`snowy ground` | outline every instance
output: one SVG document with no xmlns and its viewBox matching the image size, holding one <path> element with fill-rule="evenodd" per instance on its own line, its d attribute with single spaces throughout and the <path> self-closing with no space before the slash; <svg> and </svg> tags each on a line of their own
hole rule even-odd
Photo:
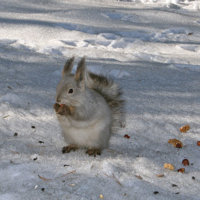
<svg viewBox="0 0 200 200">
<path fill-rule="evenodd" d="M 200 148 L 197 143 L 200 139 L 200 26 L 200 1 L 181 0 L 153 1 L 144 0 L 140 1 L 88 0 L 1 0 L 0 5 L 0 154 L 0 200 L 17 200 L 26 199 L 30 200 L 47 199 L 97 200 L 95 199 L 118 200 L 124 199 L 131 200 L 164 200 L 175 199 L 200 200 L 200 162 L 199 158 Z M 126 126 L 111 138 L 109 149 L 103 150 L 102 155 L 95 158 L 86 155 L 84 149 L 68 154 L 62 154 L 61 149 L 65 144 L 61 134 L 61 130 L 53 109 L 56 87 L 60 79 L 62 68 L 66 59 L 73 55 L 79 58 L 86 55 L 88 68 L 94 72 L 110 74 L 122 86 L 126 103 Z M 183 142 L 183 148 L 179 149 L 168 143 L 168 139 L 178 139 Z M 185 133 L 180 133 L 179 128 L 188 123 L 192 129 Z M 164 169 L 164 163 L 171 163 L 176 167 L 174 171 Z M 190 166 L 183 166 L 181 161 L 186 158 L 190 161 Z M 181 167 L 185 167 L 185 173 L 176 172 Z M 124 138 L 125 133 L 129 135 L 130 139 Z"/>
</svg>

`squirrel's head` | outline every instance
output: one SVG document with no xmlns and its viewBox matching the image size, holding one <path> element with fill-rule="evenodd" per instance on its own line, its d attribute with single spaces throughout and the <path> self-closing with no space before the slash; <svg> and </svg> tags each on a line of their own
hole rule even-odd
<svg viewBox="0 0 200 200">
<path fill-rule="evenodd" d="M 81 97 L 83 97 L 85 90 L 85 58 L 83 57 L 79 63 L 77 69 L 77 70 L 75 75 L 71 73 L 73 66 L 73 62 L 75 58 L 76 57 L 72 57 L 66 62 L 62 72 L 62 77 L 57 87 L 56 96 L 56 102 L 60 104 L 64 104 L 68 106 L 75 106 L 81 103 L 80 102 Z"/>
</svg>

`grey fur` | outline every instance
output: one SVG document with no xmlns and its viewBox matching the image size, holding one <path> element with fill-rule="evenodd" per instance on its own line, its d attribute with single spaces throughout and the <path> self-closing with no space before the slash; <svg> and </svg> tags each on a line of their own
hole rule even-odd
<svg viewBox="0 0 200 200">
<path fill-rule="evenodd" d="M 115 83 L 114 82 L 112 78 L 101 75 L 98 75 L 91 72 L 87 72 L 87 83 L 86 83 L 89 88 L 96 91 L 97 92 L 102 95 L 108 104 L 112 112 L 112 124 L 111 129 L 112 133 L 116 133 L 120 126 L 121 127 L 122 125 L 123 120 L 124 122 L 124 105 L 125 101 L 122 99 L 122 95 L 123 93 L 120 87 Z"/>
<path fill-rule="evenodd" d="M 123 115 L 123 108 L 124 102 L 122 99 L 122 94 L 121 90 L 117 84 L 113 80 L 102 75 L 97 75 L 93 73 L 86 71 L 85 66 L 85 58 L 82 58 L 78 65 L 77 70 L 75 75 L 71 74 L 72 66 L 73 60 L 74 62 L 74 57 L 71 57 L 66 63 L 63 70 L 63 75 L 61 80 L 57 87 L 56 96 L 56 112 L 62 128 L 64 137 L 67 143 L 70 145 L 92 149 L 98 149 L 102 150 L 108 146 L 109 139 L 112 132 L 116 132 L 121 124 L 122 119 Z M 61 105 L 62 104 L 67 107 L 68 115 L 61 115 L 57 112 L 60 105 L 60 109 L 64 109 Z M 64 112 L 58 112 L 61 113 L 66 113 Z"/>
</svg>

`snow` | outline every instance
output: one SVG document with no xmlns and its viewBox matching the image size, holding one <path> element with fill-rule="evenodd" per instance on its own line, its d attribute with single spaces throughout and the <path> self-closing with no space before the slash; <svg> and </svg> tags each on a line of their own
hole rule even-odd
<svg viewBox="0 0 200 200">
<path fill-rule="evenodd" d="M 196 200 L 200 199 L 200 166 L 199 155 L 200 147 L 196 145 L 200 138 L 200 61 L 199 57 L 200 47 L 200 40 L 199 1 L 177 0 L 119 0 L 66 0 L 1 0 L 0 5 L 0 116 L 0 200 L 43 199 L 71 199 L 75 200 L 102 199 L 152 200 L 187 199 Z M 122 87 L 126 104 L 126 125 L 111 137 L 109 148 L 103 150 L 102 155 L 95 158 L 85 154 L 85 150 L 81 149 L 67 154 L 61 154 L 61 148 L 66 145 L 63 139 L 58 121 L 53 109 L 55 98 L 56 87 L 61 77 L 62 69 L 65 62 L 70 56 L 76 56 L 75 66 L 82 56 L 86 56 L 88 70 L 101 74 L 106 74 L 113 77 Z M 177 149 L 167 141 L 175 138 L 183 142 L 183 148 Z M 180 132 L 179 128 L 188 123 L 192 129 L 185 133 Z M 164 168 L 164 163 L 172 163 L 175 168 L 174 172 Z M 181 161 L 186 158 L 190 161 L 190 166 L 183 166 Z M 181 167 L 185 167 L 185 173 L 176 172 Z M 130 135 L 129 139 L 124 137 L 125 134 Z M 163 174 L 163 177 L 156 177 Z"/>
</svg>

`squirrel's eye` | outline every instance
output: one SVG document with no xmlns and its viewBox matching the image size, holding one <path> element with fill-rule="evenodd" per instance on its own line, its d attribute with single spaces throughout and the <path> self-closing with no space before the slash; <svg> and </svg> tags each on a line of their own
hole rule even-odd
<svg viewBox="0 0 200 200">
<path fill-rule="evenodd" d="M 69 89 L 68 93 L 73 93 L 73 89 Z"/>
</svg>

